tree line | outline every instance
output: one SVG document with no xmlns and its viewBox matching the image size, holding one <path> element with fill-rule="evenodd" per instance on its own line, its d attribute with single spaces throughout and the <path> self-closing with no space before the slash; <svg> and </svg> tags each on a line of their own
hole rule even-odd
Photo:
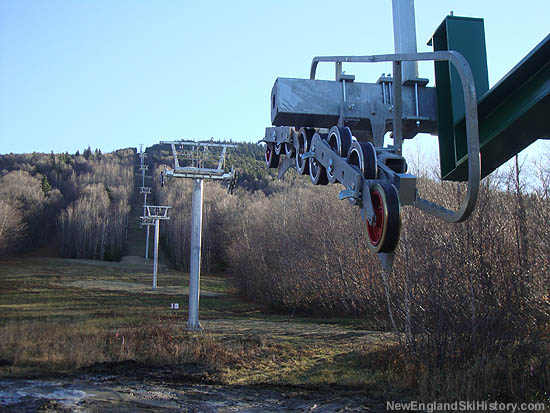
<svg viewBox="0 0 550 413">
<path fill-rule="evenodd" d="M 127 244 L 127 229 L 130 204 L 134 189 L 134 177 L 135 149 L 125 149 L 102 155 L 100 150 L 93 151 L 88 147 L 82 154 L 47 154 L 41 153 L 0 155 L 0 256 L 31 251 L 47 244 L 57 244 L 61 256 L 77 258 L 119 259 Z"/>
</svg>

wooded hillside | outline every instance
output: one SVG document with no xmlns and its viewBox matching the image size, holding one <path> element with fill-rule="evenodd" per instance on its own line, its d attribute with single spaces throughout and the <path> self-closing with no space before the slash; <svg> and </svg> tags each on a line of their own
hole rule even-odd
<svg viewBox="0 0 550 413">
<path fill-rule="evenodd" d="M 0 155 L 0 255 L 32 251 L 48 243 L 55 244 L 62 256 L 76 258 L 119 259 L 125 249 L 130 201 L 135 189 L 134 178 L 135 149 L 125 149 L 107 154 L 87 148 L 82 155 L 32 153 L 19 155 Z"/>
</svg>

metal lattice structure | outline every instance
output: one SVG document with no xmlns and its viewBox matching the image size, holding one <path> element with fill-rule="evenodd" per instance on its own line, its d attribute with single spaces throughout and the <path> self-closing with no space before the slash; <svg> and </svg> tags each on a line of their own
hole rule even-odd
<svg viewBox="0 0 550 413">
<path fill-rule="evenodd" d="M 151 194 L 151 188 L 145 186 L 146 171 L 148 170 L 148 165 L 144 162 L 147 155 L 143 150 L 143 144 L 140 144 L 140 169 L 142 177 L 142 185 L 140 188 L 140 194 L 144 195 L 143 211 L 143 215 L 146 216 L 147 196 Z M 146 232 L 145 255 L 145 259 L 148 260 L 149 258 L 149 248 L 150 230 L 149 225 L 146 225 Z"/>
<path fill-rule="evenodd" d="M 234 171 L 226 172 L 225 169 L 226 156 L 228 148 L 236 148 L 235 144 L 215 143 L 205 143 L 189 141 L 161 141 L 160 144 L 168 144 L 171 146 L 174 163 L 174 170 L 168 169 L 164 172 L 166 177 L 172 177 L 196 179 L 209 179 L 230 181 L 234 176 Z"/>
<path fill-rule="evenodd" d="M 189 305 L 189 315 L 187 326 L 189 330 L 202 330 L 199 317 L 200 275 L 201 253 L 202 223 L 203 197 L 203 183 L 205 179 L 209 179 L 228 182 L 228 187 L 231 191 L 235 184 L 236 176 L 234 169 L 226 173 L 225 162 L 228 149 L 237 147 L 233 144 L 207 142 L 179 141 L 161 141 L 160 144 L 167 144 L 171 146 L 174 163 L 174 168 L 165 170 L 161 175 L 161 182 L 163 186 L 166 178 L 180 178 L 193 179 L 194 183 L 192 199 L 192 220 L 190 270 Z"/>
<path fill-rule="evenodd" d="M 158 261 L 158 253 L 159 233 L 160 221 L 169 220 L 168 211 L 172 206 L 159 206 L 147 205 L 144 206 L 145 212 L 144 216 L 140 217 L 141 221 L 140 225 L 146 226 L 148 230 L 150 226 L 154 226 L 154 247 L 153 270 L 153 282 L 152 289 L 156 291 L 157 287 Z"/>
<path fill-rule="evenodd" d="M 140 226 L 146 228 L 145 260 L 149 260 L 149 249 L 150 227 L 154 227 L 154 246 L 153 269 L 153 282 L 152 289 L 157 290 L 158 256 L 159 230 L 160 221 L 169 219 L 168 214 L 168 210 L 172 207 L 168 206 L 156 206 L 147 204 L 147 198 L 151 193 L 152 188 L 145 186 L 146 171 L 148 170 L 149 166 L 145 162 L 146 154 L 143 150 L 143 144 L 140 144 L 140 168 L 142 179 L 142 185 L 140 188 L 140 194 L 144 194 L 143 214 L 140 218 Z"/>
</svg>

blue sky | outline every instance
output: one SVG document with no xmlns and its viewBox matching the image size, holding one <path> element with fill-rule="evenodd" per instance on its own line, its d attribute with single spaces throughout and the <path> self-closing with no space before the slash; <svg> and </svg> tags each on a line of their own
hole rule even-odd
<svg viewBox="0 0 550 413">
<path fill-rule="evenodd" d="M 269 100 L 271 88 L 276 77 L 307 77 L 311 60 L 314 55 L 393 53 L 391 1 L 349 0 L 340 4 L 334 1 L 268 0 L 200 1 L 0 0 L 0 153 L 81 151 L 88 146 L 106 151 L 143 144 L 149 146 L 163 139 L 203 139 L 208 138 L 258 141 L 270 123 Z M 457 15 L 485 18 L 485 24 L 490 86 L 494 84 L 548 34 L 550 9 L 548 0 L 515 1 L 479 0 L 430 1 L 417 0 L 415 7 L 419 51 L 430 51 L 425 42 L 451 9 Z M 357 75 L 357 80 L 372 82 L 383 72 L 389 72 L 389 66 L 378 65 L 369 67 L 350 66 L 344 69 Z M 420 76 L 433 78 L 431 63 L 420 68 Z M 321 69 L 321 77 L 332 78 L 333 66 Z M 436 144 L 435 138 L 424 138 L 431 143 Z"/>
</svg>

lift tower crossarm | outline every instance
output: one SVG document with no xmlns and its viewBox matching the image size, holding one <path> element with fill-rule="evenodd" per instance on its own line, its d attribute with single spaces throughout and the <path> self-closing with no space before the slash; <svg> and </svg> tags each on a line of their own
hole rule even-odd
<svg viewBox="0 0 550 413">
<path fill-rule="evenodd" d="M 166 176 L 190 178 L 201 178 L 229 180 L 233 177 L 233 173 L 225 173 L 224 168 L 226 152 L 228 148 L 237 148 L 235 144 L 199 142 L 187 141 L 161 141 L 160 144 L 170 144 L 174 159 L 174 170 L 165 170 Z M 221 153 L 199 153 L 200 148 L 206 149 L 211 148 L 221 149 Z M 185 166 L 180 166 L 180 158 L 185 160 L 191 162 L 191 165 Z M 208 162 L 212 164 L 216 163 L 216 168 L 210 168 L 204 167 L 203 162 Z M 179 148 L 190 147 L 187 151 Z"/>
</svg>

